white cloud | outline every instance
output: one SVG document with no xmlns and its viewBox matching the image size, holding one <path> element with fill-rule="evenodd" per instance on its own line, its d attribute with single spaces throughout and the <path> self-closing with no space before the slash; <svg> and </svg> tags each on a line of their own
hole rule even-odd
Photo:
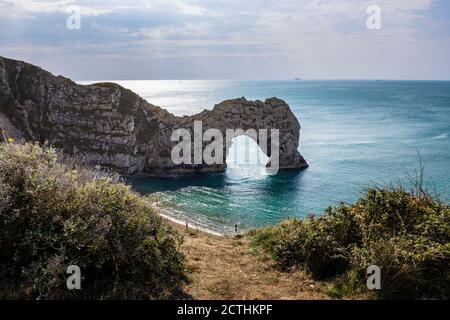
<svg viewBox="0 0 450 320">
<path fill-rule="evenodd" d="M 194 36 L 197 37 L 202 36 L 208 34 L 209 25 L 205 23 L 187 23 L 179 27 L 169 26 L 146 29 L 142 29 L 138 31 L 138 34 L 144 35 L 148 40 L 163 40 L 172 37 Z M 172 43 L 177 41 L 175 39 Z"/>
<path fill-rule="evenodd" d="M 139 0 L 127 2 L 116 0 L 93 1 L 85 0 L 63 0 L 49 1 L 27 0 L 0 0 L 0 15 L 3 20 L 21 18 L 25 21 L 10 43 L 3 40 L 0 52 L 14 52 L 13 48 L 20 46 L 26 47 L 28 52 L 32 51 L 34 40 L 36 50 L 45 46 L 55 48 L 55 52 L 75 52 L 89 56 L 105 55 L 132 59 L 138 56 L 153 58 L 177 58 L 182 61 L 188 57 L 235 58 L 265 58 L 272 64 L 283 67 L 289 71 L 298 69 L 300 73 L 314 73 L 321 69 L 321 75 L 344 74 L 343 70 L 366 70 L 364 63 L 377 63 L 379 69 L 395 68 L 400 64 L 414 64 L 404 55 L 413 50 L 417 64 L 417 54 L 422 53 L 429 58 L 434 51 L 439 58 L 449 46 L 449 21 L 436 20 L 428 13 L 439 0 L 219 0 Z M 64 28 L 64 19 L 55 19 L 50 27 L 37 24 L 28 30 L 23 26 L 45 20 L 48 13 L 66 14 L 67 6 L 76 5 L 81 7 L 83 29 L 78 33 L 64 33 L 58 27 Z M 374 3 L 382 8 L 382 29 L 375 32 L 366 29 L 366 8 Z M 438 30 L 443 34 L 431 40 L 432 30 Z"/>
<path fill-rule="evenodd" d="M 140 0 L 130 3 L 114 0 L 97 1 L 75 0 L 58 0 L 54 1 L 50 0 L 0 0 L 0 8 L 6 8 L 9 12 L 14 11 L 16 15 L 29 16 L 30 13 L 66 13 L 68 7 L 74 5 L 79 6 L 82 10 L 83 14 L 89 16 L 96 16 L 126 9 L 139 11 L 144 10 L 154 11 L 166 8 L 186 15 L 199 16 L 212 13 L 202 6 L 192 4 L 185 0 Z M 3 9 L 3 15 L 8 14 Z"/>
<path fill-rule="evenodd" d="M 34 0 L 4 0 L 0 2 L 0 6 L 7 9 L 0 12 L 0 16 L 3 15 L 10 18 L 12 13 L 16 18 L 23 17 L 30 17 L 34 14 L 45 13 L 67 13 L 69 8 L 74 5 L 79 6 L 83 15 L 88 16 L 96 16 L 110 13 L 114 11 L 129 8 L 128 6 L 111 6 L 113 7 L 103 6 L 87 5 L 80 1 L 72 0 L 45 1 L 45 0 L 38 1 Z"/>
<path fill-rule="evenodd" d="M 167 1 L 171 4 L 177 8 L 181 13 L 189 15 L 200 16 L 206 14 L 208 11 L 203 7 L 194 5 L 181 1 Z"/>
</svg>

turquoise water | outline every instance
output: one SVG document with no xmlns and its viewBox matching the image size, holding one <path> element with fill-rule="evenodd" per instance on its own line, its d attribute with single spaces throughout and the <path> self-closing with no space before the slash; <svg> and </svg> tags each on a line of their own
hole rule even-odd
<svg viewBox="0 0 450 320">
<path fill-rule="evenodd" d="M 162 106 L 177 115 L 194 114 L 225 99 L 244 96 L 248 99 L 263 99 L 267 97 L 276 96 L 287 101 L 302 125 L 300 144 L 300 151 L 310 165 L 309 169 L 298 172 L 284 172 L 274 176 L 263 175 L 256 168 L 240 165 L 231 165 L 225 174 L 193 176 L 162 179 L 142 179 L 132 183 L 137 191 L 160 198 L 162 204 L 169 207 L 167 213 L 181 220 L 193 221 L 216 231 L 229 231 L 236 223 L 242 229 L 277 223 L 288 217 L 305 217 L 308 213 L 321 214 L 327 206 L 357 200 L 363 187 L 375 183 L 387 184 L 405 180 L 407 172 L 413 173 L 418 166 L 418 152 L 422 158 L 428 185 L 434 187 L 443 198 L 450 199 L 450 82 L 408 81 L 119 81 L 122 85 L 133 90 L 154 104 Z"/>
</svg>

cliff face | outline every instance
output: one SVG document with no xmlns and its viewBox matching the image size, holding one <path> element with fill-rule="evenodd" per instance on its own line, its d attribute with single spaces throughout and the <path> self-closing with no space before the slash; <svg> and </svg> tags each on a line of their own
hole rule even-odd
<svg viewBox="0 0 450 320">
<path fill-rule="evenodd" d="M 0 140 L 10 137 L 43 143 L 46 141 L 87 163 L 109 167 L 125 175 L 146 174 L 163 174 L 172 172 L 211 171 L 223 171 L 226 165 L 208 165 L 204 163 L 195 165 L 175 165 L 171 159 L 171 150 L 177 142 L 171 142 L 172 131 L 183 127 L 193 133 L 194 121 L 203 121 L 203 131 L 212 128 L 217 128 L 225 135 L 226 129 L 280 129 L 280 169 L 307 167 L 306 163 L 298 151 L 300 125 L 288 106 L 284 101 L 274 98 L 264 101 L 248 101 L 243 98 L 224 101 L 213 108 L 189 117 L 176 117 L 165 110 L 149 103 L 131 91 L 112 83 L 102 83 L 86 86 L 77 84 L 69 79 L 54 75 L 38 67 L 22 62 L 0 57 Z"/>
</svg>

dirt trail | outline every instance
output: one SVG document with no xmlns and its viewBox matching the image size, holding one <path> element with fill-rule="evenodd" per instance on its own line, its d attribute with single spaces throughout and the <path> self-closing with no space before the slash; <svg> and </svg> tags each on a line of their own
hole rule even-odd
<svg viewBox="0 0 450 320">
<path fill-rule="evenodd" d="M 182 230 L 185 240 L 181 248 L 186 256 L 192 282 L 185 287 L 186 292 L 196 299 L 266 299 L 270 300 L 285 299 L 327 299 L 315 282 L 302 272 L 298 271 L 288 273 L 276 271 L 272 266 L 271 262 L 252 250 L 246 238 L 219 237 L 199 232 Z"/>
</svg>

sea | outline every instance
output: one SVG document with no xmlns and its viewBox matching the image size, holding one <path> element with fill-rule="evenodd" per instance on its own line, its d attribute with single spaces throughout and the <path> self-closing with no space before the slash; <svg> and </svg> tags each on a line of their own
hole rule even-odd
<svg viewBox="0 0 450 320">
<path fill-rule="evenodd" d="M 206 109 L 212 109 L 214 105 L 226 99 L 243 97 L 253 100 L 264 100 L 269 97 L 277 97 L 286 101 L 301 124 L 300 143 L 299 150 L 310 165 L 305 171 L 281 171 L 276 175 L 266 174 L 264 167 L 264 156 L 256 143 L 245 137 L 236 137 L 227 159 L 228 167 L 225 173 L 217 174 L 184 175 L 161 178 L 145 178 L 129 180 L 136 191 L 155 200 L 164 215 L 180 222 L 185 222 L 216 233 L 229 234 L 263 226 L 276 224 L 287 218 L 303 218 L 309 215 L 322 215 L 327 207 L 354 202 L 363 195 L 366 187 L 403 184 L 407 188 L 423 169 L 424 185 L 443 200 L 448 202 L 450 194 L 450 81 L 312 81 L 306 80 L 262 81 L 196 80 L 137 81 L 113 81 L 135 92 L 153 104 L 166 108 L 170 112 L 178 116 L 192 115 Z M 256 156 L 259 161 L 248 161 Z"/>
</svg>

